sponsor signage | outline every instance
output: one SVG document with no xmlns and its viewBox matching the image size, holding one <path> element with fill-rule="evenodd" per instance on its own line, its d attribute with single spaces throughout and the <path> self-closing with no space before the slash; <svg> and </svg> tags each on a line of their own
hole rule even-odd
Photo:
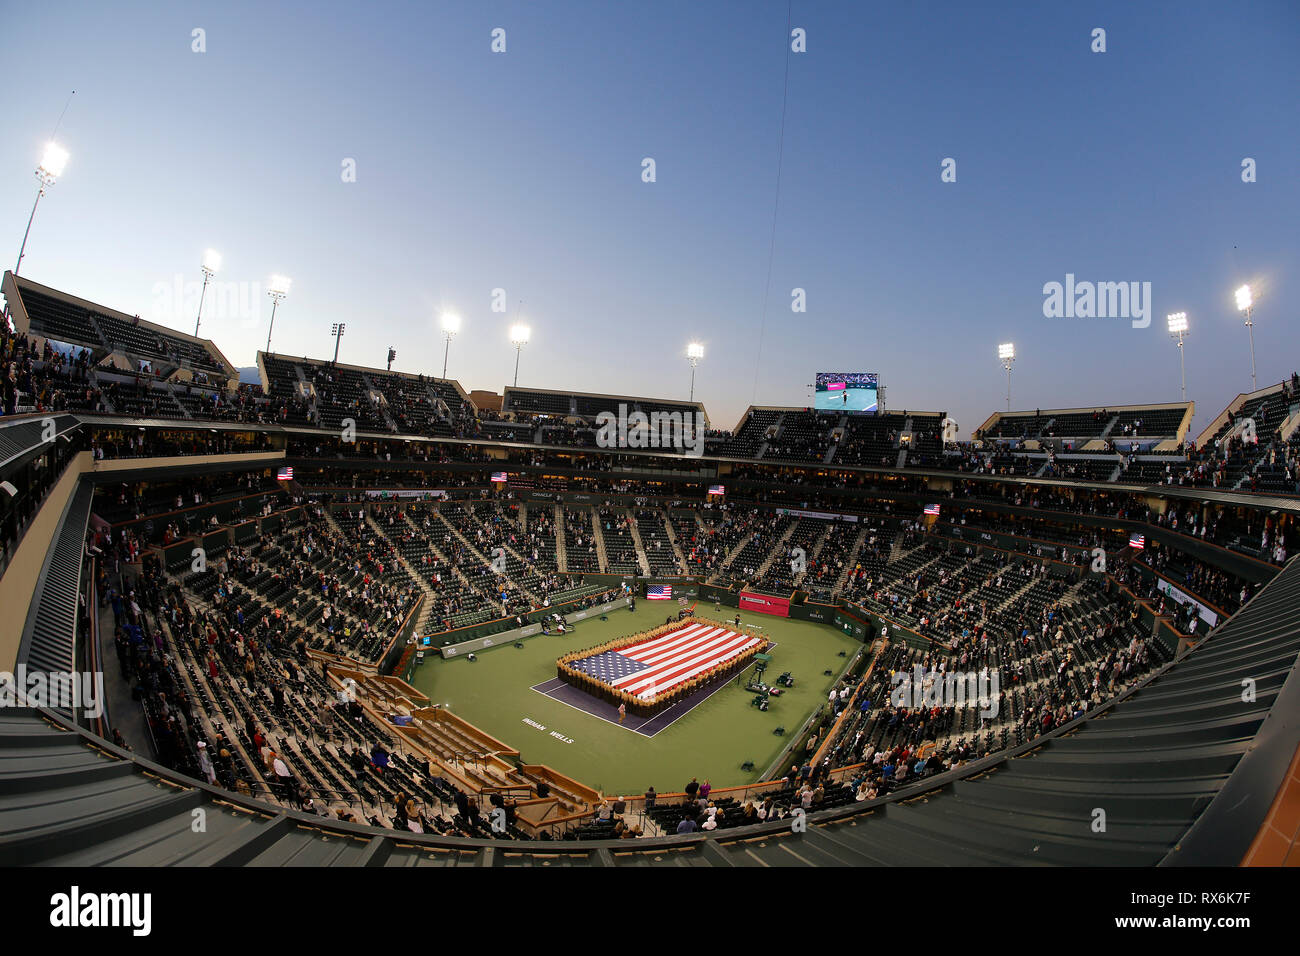
<svg viewBox="0 0 1300 956">
<path fill-rule="evenodd" d="M 1210 628 L 1217 626 L 1218 620 L 1217 614 L 1184 592 L 1162 579 L 1157 578 L 1157 590 L 1181 605 L 1189 605 L 1195 607 L 1200 618 L 1208 624 Z"/>
<path fill-rule="evenodd" d="M 366 493 L 367 497 L 372 499 L 379 498 L 387 499 L 396 498 L 418 498 L 449 499 L 448 492 L 443 490 L 413 489 L 381 490 L 368 489 Z"/>
<path fill-rule="evenodd" d="M 831 513 L 802 510 L 778 508 L 775 513 L 792 516 L 826 520 L 833 520 L 838 519 L 847 522 L 855 522 L 859 521 L 859 516 L 851 514 Z"/>
<path fill-rule="evenodd" d="M 751 611 L 785 617 L 789 617 L 790 602 L 788 597 L 779 597 L 748 592 L 741 592 L 739 599 L 739 608 L 743 611 Z"/>
</svg>

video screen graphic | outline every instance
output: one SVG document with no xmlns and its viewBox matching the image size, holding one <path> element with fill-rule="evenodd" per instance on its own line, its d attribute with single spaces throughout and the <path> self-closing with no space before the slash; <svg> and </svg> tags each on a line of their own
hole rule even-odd
<svg viewBox="0 0 1300 956">
<path fill-rule="evenodd" d="M 815 381 L 815 410 L 850 412 L 879 412 L 877 392 L 878 373 L 857 372 L 853 373 L 818 372 Z"/>
</svg>

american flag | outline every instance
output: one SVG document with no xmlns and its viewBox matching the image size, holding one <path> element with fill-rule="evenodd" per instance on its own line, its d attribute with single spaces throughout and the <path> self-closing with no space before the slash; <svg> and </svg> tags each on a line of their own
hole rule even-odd
<svg viewBox="0 0 1300 956">
<path fill-rule="evenodd" d="M 659 637 L 615 651 L 607 651 L 572 662 L 572 666 L 613 687 L 644 699 L 649 699 L 697 676 L 715 666 L 733 658 L 761 641 L 712 624 L 695 623 L 674 629 Z"/>
<path fill-rule="evenodd" d="M 490 481 L 496 483 L 506 483 L 508 479 L 507 473 L 503 472 L 493 472 L 490 477 Z"/>
<path fill-rule="evenodd" d="M 289 481 L 293 480 L 293 468 L 287 466 L 280 469 L 277 473 L 277 480 L 284 481 Z"/>
<path fill-rule="evenodd" d="M 1130 533 L 1129 547 L 1139 551 L 1145 548 L 1145 540 L 1144 535 L 1136 533 Z"/>
<path fill-rule="evenodd" d="M 927 515 L 940 516 L 940 504 L 929 504 L 924 507 L 924 514 Z"/>
<path fill-rule="evenodd" d="M 646 600 L 667 600 L 672 598 L 672 589 L 671 585 L 658 585 L 656 586 L 647 586 L 646 591 Z"/>
</svg>

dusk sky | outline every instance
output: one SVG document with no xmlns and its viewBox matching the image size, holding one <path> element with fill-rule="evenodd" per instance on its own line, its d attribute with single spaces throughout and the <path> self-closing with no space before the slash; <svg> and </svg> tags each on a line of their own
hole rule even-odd
<svg viewBox="0 0 1300 956">
<path fill-rule="evenodd" d="M 685 399 L 690 381 L 686 343 L 706 344 L 695 390 L 717 427 L 731 428 L 748 404 L 808 405 L 815 371 L 879 371 L 890 407 L 950 411 L 964 437 L 1006 401 L 997 343 L 1015 342 L 1014 409 L 1179 400 L 1179 363 L 1164 316 L 1188 313 L 1187 380 L 1200 428 L 1250 382 L 1250 344 L 1232 291 L 1252 283 L 1259 385 L 1276 384 L 1300 365 L 1300 5 L 1293 0 L 1246 3 L 793 3 L 790 26 L 806 31 L 806 52 L 792 53 L 784 0 L 737 3 L 236 3 L 9 4 L 0 43 L 8 93 L 0 149 L 0 210 L 12 246 L 0 266 L 12 269 L 37 186 L 31 172 L 75 88 L 56 138 L 72 157 L 37 213 L 21 274 L 35 281 L 192 333 L 195 311 L 175 283 L 197 283 L 204 248 L 222 252 L 221 296 L 205 305 L 203 328 L 236 366 L 251 366 L 266 341 L 271 273 L 294 279 L 274 325 L 274 351 L 329 358 L 331 322 L 347 322 L 340 360 L 382 368 L 390 344 L 402 371 L 442 372 L 441 310 L 458 312 L 465 324 L 451 347 L 449 373 L 468 389 L 509 385 L 515 356 L 507 331 L 516 320 L 532 326 L 519 384 Z M 1134 328 L 1128 318 L 1045 318 L 1043 285 L 1070 275 L 1088 282 L 1150 282 L 1150 327 Z M 793 289 L 804 289 L 807 312 L 791 311 Z M 956 182 L 940 180 L 944 159 L 955 159 Z M 494 289 L 505 289 L 506 313 L 492 311 Z M 1105 52 L 1092 52 L 1094 28 L 1105 29 Z M 505 52 L 492 52 L 493 29 L 505 30 Z M 656 182 L 643 182 L 644 158 L 654 159 Z M 1256 182 L 1243 182 L 1244 159 L 1253 159 Z"/>
</svg>

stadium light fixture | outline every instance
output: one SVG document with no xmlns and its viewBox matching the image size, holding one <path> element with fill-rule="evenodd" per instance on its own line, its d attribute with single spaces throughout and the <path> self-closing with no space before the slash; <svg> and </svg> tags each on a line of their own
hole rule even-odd
<svg viewBox="0 0 1300 956">
<path fill-rule="evenodd" d="M 1188 330 L 1188 323 L 1185 311 L 1167 315 L 1168 330 L 1172 337 L 1176 339 L 1180 357 L 1180 370 L 1182 394 L 1182 400 L 1186 402 L 1186 394 L 1184 348 L 1184 336 Z"/>
<path fill-rule="evenodd" d="M 516 347 L 517 353 L 514 380 L 514 385 L 517 386 L 518 376 L 519 360 L 523 346 L 528 343 L 531 331 L 529 326 L 524 324 L 515 324 L 510 331 L 510 340 Z"/>
<path fill-rule="evenodd" d="M 64 172 L 70 154 L 56 143 L 48 142 L 45 151 L 35 171 L 35 175 L 39 183 L 38 192 L 24 235 L 17 262 L 13 271 L 18 276 L 25 253 L 25 247 L 39 202 L 46 192 Z"/>
<path fill-rule="evenodd" d="M 447 367 L 450 343 L 452 339 L 459 331 L 461 327 L 461 316 L 449 313 L 442 313 L 441 322 L 442 331 L 446 341 L 444 353 L 444 365 L 442 378 L 445 380 L 447 376 Z"/>
<path fill-rule="evenodd" d="M 198 337 L 201 320 L 201 314 L 207 286 L 211 277 L 219 271 L 222 260 L 221 255 L 214 250 L 208 248 L 203 254 L 201 261 L 201 270 L 204 276 L 198 312 L 196 318 L 195 336 Z"/>
<path fill-rule="evenodd" d="M 332 336 L 336 338 L 336 344 L 334 354 L 333 364 L 337 364 L 339 345 L 343 334 L 345 333 L 346 323 L 336 323 L 332 325 L 331 332 Z"/>
<path fill-rule="evenodd" d="M 691 368 L 691 378 L 690 399 L 693 403 L 693 395 L 695 380 L 695 370 L 698 363 L 704 356 L 704 347 L 701 343 L 693 342 L 688 344 L 687 351 L 687 355 Z"/>
<path fill-rule="evenodd" d="M 273 309 L 268 332 L 266 351 L 271 352 L 271 336 L 273 329 L 276 312 L 279 303 L 288 295 L 292 280 L 285 276 L 277 274 L 271 276 L 268 288 L 268 294 L 273 300 Z"/>
<path fill-rule="evenodd" d="M 1252 393 L 1257 389 L 1255 354 L 1253 339 L 1253 322 L 1252 317 L 1253 299 L 1252 290 L 1248 284 L 1244 284 L 1236 290 L 1235 294 L 1238 311 L 1245 313 L 1245 323 L 1248 329 L 1250 340 L 1252 376 Z"/>
<path fill-rule="evenodd" d="M 1016 356 L 1014 343 L 1003 343 L 998 346 L 997 353 L 1002 365 L 1007 373 L 1007 411 L 1010 412 L 1011 408 L 1011 370 Z"/>
</svg>

